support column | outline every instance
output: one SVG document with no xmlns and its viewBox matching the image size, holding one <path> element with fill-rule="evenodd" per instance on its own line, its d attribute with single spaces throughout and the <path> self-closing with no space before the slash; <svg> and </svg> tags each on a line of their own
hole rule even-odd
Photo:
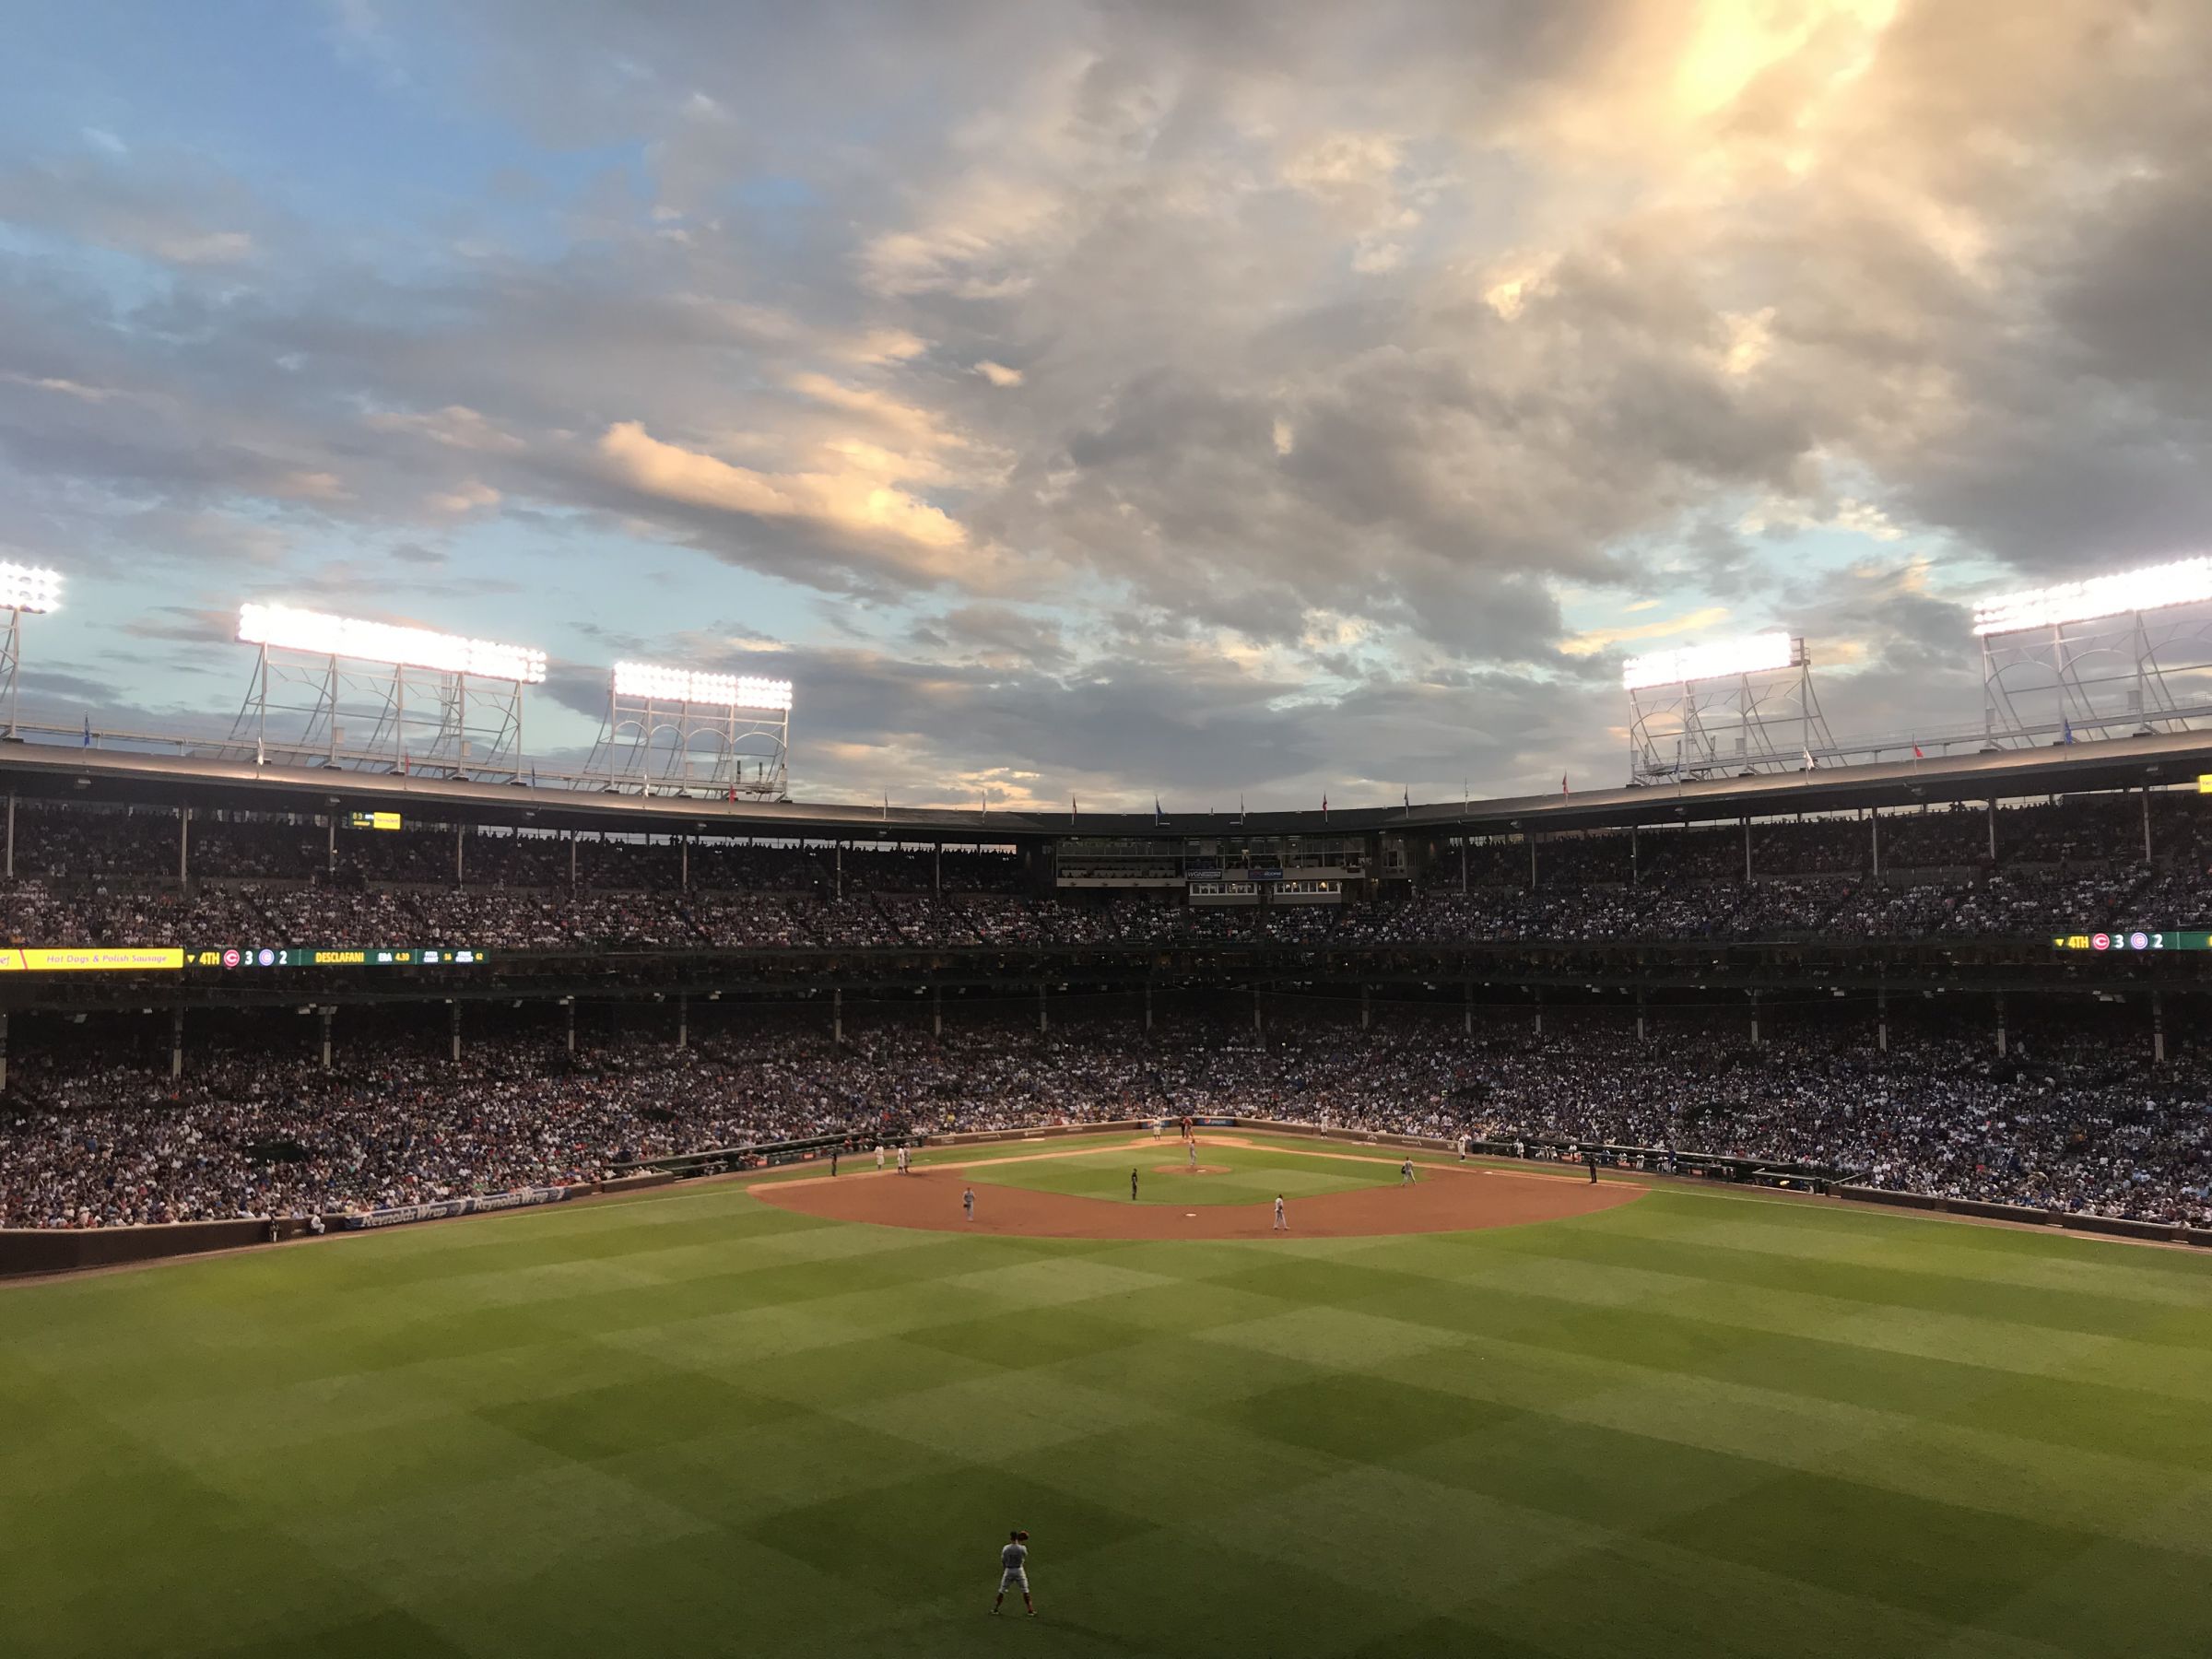
<svg viewBox="0 0 2212 1659">
<path fill-rule="evenodd" d="M 565 1046 L 567 1053 L 573 1055 L 576 1050 L 576 1009 L 573 997 L 564 1002 L 565 1018 Z"/>
<path fill-rule="evenodd" d="M 679 889 L 688 891 L 688 853 L 689 835 L 679 836 Z"/>
<path fill-rule="evenodd" d="M 934 842 L 933 854 L 933 895 L 942 896 L 942 858 L 943 845 L 942 841 Z"/>
<path fill-rule="evenodd" d="M 1646 994 L 1644 986 L 1639 982 L 1635 989 L 1635 1032 L 1637 1040 L 1640 1043 L 1646 1040 Z"/>
<path fill-rule="evenodd" d="M 1544 1003 L 1542 988 L 1538 987 L 1535 992 L 1535 1035 L 1541 1039 L 1544 1030 Z"/>
<path fill-rule="evenodd" d="M 1473 984 L 1471 981 L 1463 982 L 1463 1034 L 1471 1037 L 1473 1030 L 1474 1012 Z"/>
<path fill-rule="evenodd" d="M 1459 854 L 1460 871 L 1460 892 L 1463 899 L 1467 895 L 1469 884 L 1468 879 L 1469 867 L 1468 836 L 1463 831 L 1460 840 Z"/>
<path fill-rule="evenodd" d="M 2001 993 L 1995 996 L 1995 1045 L 1998 1055 L 2003 1058 L 2009 1053 L 2006 1020 L 2006 998 Z"/>
<path fill-rule="evenodd" d="M 1750 1045 L 1755 1048 L 1760 1044 L 1759 1014 L 1759 993 L 1755 987 L 1750 993 L 1750 1015 L 1749 1030 Z"/>
<path fill-rule="evenodd" d="M 1044 982 L 1041 981 L 1037 988 L 1037 1006 L 1038 1030 L 1041 1035 L 1049 1030 L 1049 1020 L 1046 1003 L 1046 988 Z"/>
<path fill-rule="evenodd" d="M 2150 805 L 2151 795 L 2149 786 L 2146 785 L 2142 792 L 2142 835 L 2144 862 L 2147 865 L 2152 861 L 2153 855 Z"/>
<path fill-rule="evenodd" d="M 842 1020 L 842 991 L 841 987 L 833 989 L 833 1041 L 841 1047 L 843 1040 Z"/>
<path fill-rule="evenodd" d="M 1529 887 L 1533 892 L 1538 885 L 1538 877 L 1536 839 L 1534 832 L 1529 832 L 1526 837 L 1528 842 L 1529 857 Z"/>
<path fill-rule="evenodd" d="M 319 1008 L 320 1041 L 320 1058 L 321 1069 L 327 1073 L 333 1068 L 333 1032 L 335 1015 L 335 1006 L 325 1005 Z"/>
<path fill-rule="evenodd" d="M 932 987 L 932 1026 L 933 1037 L 942 1037 L 942 990 L 941 985 Z"/>
<path fill-rule="evenodd" d="M 4 1012 L 0 1012 L 0 1093 L 4 1093 L 6 1088 L 8 1054 L 7 1051 L 8 1016 Z"/>
<path fill-rule="evenodd" d="M 835 843 L 835 876 L 834 897 L 841 901 L 843 894 L 842 869 L 842 857 L 843 842 Z"/>
<path fill-rule="evenodd" d="M 2166 1058 L 2165 1034 L 2161 992 L 2154 991 L 2151 994 L 2151 1007 L 2154 1064 L 2163 1065 Z"/>
<path fill-rule="evenodd" d="M 1148 1035 L 1151 1031 L 1153 1027 L 1152 987 L 1148 980 L 1143 987 L 1143 1008 L 1144 1029 Z"/>
<path fill-rule="evenodd" d="M 6 822 L 5 875 L 10 880 L 14 878 L 15 826 L 17 797 L 11 791 L 6 799 Z"/>
<path fill-rule="evenodd" d="M 1872 808 L 1869 812 L 1871 874 L 1877 880 L 1881 873 L 1881 858 L 1878 822 L 1878 808 Z"/>
<path fill-rule="evenodd" d="M 180 830 L 178 877 L 181 888 L 189 884 L 189 834 L 190 806 L 181 806 L 179 810 L 179 825 Z"/>
<path fill-rule="evenodd" d="M 1995 801 L 1992 798 L 1987 804 L 1987 842 L 1989 857 L 1994 864 L 1997 855 L 1995 809 Z"/>
<path fill-rule="evenodd" d="M 457 824 L 454 829 L 453 868 L 454 882 L 457 888 L 465 885 L 464 847 L 465 826 Z"/>
<path fill-rule="evenodd" d="M 1744 861 L 1744 879 L 1747 885 L 1753 880 L 1753 858 L 1751 832 L 1749 820 L 1747 816 L 1742 821 Z"/>
<path fill-rule="evenodd" d="M 1371 986 L 1363 983 L 1360 987 L 1360 1024 L 1363 1030 L 1371 1028 Z"/>
<path fill-rule="evenodd" d="M 335 874 L 337 866 L 335 841 L 336 815 L 335 811 L 326 815 L 326 872 Z"/>
<path fill-rule="evenodd" d="M 678 1016 L 676 1046 L 678 1051 L 688 1050 L 688 1021 L 689 998 L 688 994 L 679 994 L 677 1012 Z"/>
<path fill-rule="evenodd" d="M 1640 843 L 1639 830 L 1637 826 L 1630 825 L 1631 868 L 1631 887 L 1640 886 Z"/>
<path fill-rule="evenodd" d="M 172 1081 L 181 1077 L 183 1067 L 183 1045 L 184 1016 L 182 1008 L 172 1009 L 171 1029 L 171 1044 L 170 1075 Z"/>
<path fill-rule="evenodd" d="M 576 832 L 572 830 L 568 833 L 569 846 L 569 877 L 572 895 L 577 884 L 578 863 Z"/>
<path fill-rule="evenodd" d="M 1888 994 L 1886 984 L 1877 986 L 1877 1051 L 1886 1054 L 1888 1050 Z"/>
<path fill-rule="evenodd" d="M 450 1020 L 451 1059 L 457 1064 L 462 1056 L 462 1006 L 458 1001 L 449 1004 Z"/>
<path fill-rule="evenodd" d="M 1252 1002 L 1253 1028 L 1255 1035 L 1264 1036 L 1261 987 L 1255 982 L 1252 989 Z"/>
</svg>

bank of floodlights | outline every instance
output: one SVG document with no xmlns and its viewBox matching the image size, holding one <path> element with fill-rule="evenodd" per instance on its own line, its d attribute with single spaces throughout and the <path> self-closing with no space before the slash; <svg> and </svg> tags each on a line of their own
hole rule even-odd
<svg viewBox="0 0 2212 1659">
<path fill-rule="evenodd" d="M 19 613 L 45 614 L 60 609 L 60 596 L 63 578 L 54 570 L 0 560 L 0 609 Z"/>
<path fill-rule="evenodd" d="M 1983 637 L 2094 620 L 2212 600 L 2212 557 L 2199 557 L 2159 566 L 2008 594 L 1976 605 L 1973 617 L 1973 634 Z"/>
<path fill-rule="evenodd" d="M 656 702 L 728 708 L 789 711 L 793 705 L 793 685 L 790 681 L 698 671 L 624 661 L 614 665 L 613 688 L 618 697 L 647 699 Z"/>
<path fill-rule="evenodd" d="M 1806 641 L 1786 632 L 1774 631 L 1652 653 L 1633 658 L 1624 665 L 1622 679 L 1630 705 L 1630 737 L 1631 786 L 1807 768 L 1832 755 L 1833 746 L 1814 696 Z"/>
<path fill-rule="evenodd" d="M 787 753 L 794 688 L 791 681 L 625 661 L 613 667 L 606 719 L 586 771 L 609 790 L 682 794 L 724 798 L 782 799 L 787 787 Z"/>
<path fill-rule="evenodd" d="M 1690 645 L 1630 658 L 1624 666 L 1623 688 L 1634 690 L 1724 677 L 1785 670 L 1804 664 L 1804 641 L 1775 631 L 1704 644 Z"/>
<path fill-rule="evenodd" d="M 22 615 L 50 613 L 59 608 L 62 577 L 54 570 L 0 560 L 0 612 L 5 612 L 5 621 L 0 623 L 0 690 L 4 690 L 6 709 L 6 735 L 12 739 L 19 735 L 18 714 L 21 622 Z"/>
<path fill-rule="evenodd" d="M 535 649 L 274 605 L 248 604 L 241 606 L 236 637 L 242 642 L 323 656 L 359 660 L 524 684 L 541 683 L 547 676 L 547 653 Z"/>
<path fill-rule="evenodd" d="M 543 650 L 274 604 L 242 605 L 235 637 L 258 648 L 255 670 L 230 742 L 264 764 L 274 755 L 290 763 L 396 771 L 432 771 L 457 777 L 519 781 L 522 775 L 523 688 L 545 681 L 548 659 Z"/>
<path fill-rule="evenodd" d="M 1985 743 L 1997 748 L 2199 728 L 2212 724 L 2212 557 L 2200 556 L 2156 566 L 2002 595 L 1976 605 L 1971 624 L 1983 653 Z"/>
</svg>

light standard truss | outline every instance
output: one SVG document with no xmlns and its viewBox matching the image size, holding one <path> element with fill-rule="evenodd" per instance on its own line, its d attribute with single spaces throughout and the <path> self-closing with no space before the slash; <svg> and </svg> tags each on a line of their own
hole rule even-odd
<svg viewBox="0 0 2212 1659">
<path fill-rule="evenodd" d="M 787 797 L 789 726 L 794 688 L 789 681 L 619 662 L 610 676 L 607 712 L 586 770 L 586 777 L 611 790 L 779 800 Z"/>
<path fill-rule="evenodd" d="M 12 740 L 19 735 L 19 674 L 21 663 L 21 619 L 24 613 L 41 614 L 60 608 L 61 575 L 48 568 L 31 567 L 10 561 L 0 561 L 0 611 L 5 613 L 4 631 L 0 631 L 0 687 L 5 688 L 6 711 L 6 735 Z"/>
<path fill-rule="evenodd" d="M 257 647 L 255 666 L 226 751 L 252 754 L 260 764 L 322 765 L 339 769 L 437 772 L 476 780 L 520 781 L 524 775 L 524 686 L 544 680 L 547 659 L 543 651 L 274 606 L 243 606 L 236 637 Z"/>
<path fill-rule="evenodd" d="M 1630 754 L 1631 785 L 1796 770 L 1831 760 L 1839 755 L 1816 698 L 1805 640 L 1778 632 L 1664 652 L 1629 660 L 1622 677 L 1630 703 Z"/>
<path fill-rule="evenodd" d="M 2010 747 L 2192 729 L 2212 719 L 2212 557 L 2194 559 L 2003 596 L 1976 606 L 1973 628 L 1982 647 L 1985 741 L 1991 747 Z"/>
</svg>

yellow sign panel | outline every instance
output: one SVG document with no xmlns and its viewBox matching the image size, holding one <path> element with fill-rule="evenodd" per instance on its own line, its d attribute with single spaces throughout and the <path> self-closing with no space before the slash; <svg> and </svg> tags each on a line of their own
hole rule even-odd
<svg viewBox="0 0 2212 1659">
<path fill-rule="evenodd" d="M 2197 778 L 2197 786 L 2200 794 L 2212 794 L 2212 774 L 2200 774 Z"/>
<path fill-rule="evenodd" d="M 136 971 L 182 969 L 185 955 L 182 947 L 0 947 L 0 971 Z"/>
<path fill-rule="evenodd" d="M 348 822 L 350 827 L 359 830 L 398 830 L 403 828 L 402 814 L 393 811 L 371 811 L 368 812 L 355 812 L 349 815 Z"/>
</svg>

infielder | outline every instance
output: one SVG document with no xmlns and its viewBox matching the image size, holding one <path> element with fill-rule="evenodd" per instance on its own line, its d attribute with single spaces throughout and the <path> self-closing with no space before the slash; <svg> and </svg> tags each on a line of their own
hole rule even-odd
<svg viewBox="0 0 2212 1659">
<path fill-rule="evenodd" d="M 1408 1158 L 1401 1163 L 1401 1186 L 1414 1184 L 1416 1179 L 1413 1161 Z"/>
<path fill-rule="evenodd" d="M 885 1166 L 885 1148 L 879 1142 L 875 1149 L 875 1160 L 877 1172 L 882 1172 Z"/>
<path fill-rule="evenodd" d="M 1458 1141 L 1457 1150 L 1459 1161 L 1466 1161 L 1469 1153 L 1470 1136 L 1463 1133 Z"/>
<path fill-rule="evenodd" d="M 1273 1225 L 1275 1230 L 1289 1230 L 1287 1219 L 1284 1198 L 1279 1193 L 1274 1203 L 1274 1220 Z"/>
<path fill-rule="evenodd" d="M 971 1185 L 963 1189 L 962 1203 L 967 1221 L 971 1222 L 974 1219 L 975 1195 Z"/>
<path fill-rule="evenodd" d="M 909 1149 L 903 1145 L 897 1149 L 896 1159 L 897 1172 L 902 1175 L 909 1173 Z"/>
<path fill-rule="evenodd" d="M 1015 1528 L 1009 1535 L 1009 1541 L 1002 1549 L 1002 1579 L 991 1610 L 993 1616 L 999 1616 L 1004 1598 L 1009 1589 L 1019 1589 L 1030 1618 L 1037 1617 L 1026 1573 L 1028 1531 Z"/>
</svg>

